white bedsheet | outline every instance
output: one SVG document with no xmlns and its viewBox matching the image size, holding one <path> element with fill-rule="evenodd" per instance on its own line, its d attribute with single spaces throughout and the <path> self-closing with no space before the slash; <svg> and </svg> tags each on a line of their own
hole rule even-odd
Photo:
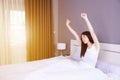
<svg viewBox="0 0 120 80">
<path fill-rule="evenodd" d="M 35 61 L 30 62 L 22 64 L 17 64 L 5 66 L 1 66 L 0 69 L 0 80 L 120 80 L 120 78 L 116 77 L 116 76 L 115 74 L 113 78 L 112 75 L 113 74 L 109 74 L 109 76 L 105 74 L 101 71 L 99 69 L 93 68 L 90 66 L 82 62 L 77 62 L 73 60 L 71 60 L 67 58 L 62 56 L 57 56 L 59 57 L 56 57 L 48 59 L 41 60 Z M 108 77 L 111 76 L 111 78 Z M 114 79 L 115 76 L 116 79 Z"/>
</svg>

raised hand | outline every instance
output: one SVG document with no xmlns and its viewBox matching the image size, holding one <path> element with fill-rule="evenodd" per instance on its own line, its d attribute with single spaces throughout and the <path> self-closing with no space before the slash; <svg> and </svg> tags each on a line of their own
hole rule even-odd
<svg viewBox="0 0 120 80">
<path fill-rule="evenodd" d="M 68 19 L 66 21 L 66 25 L 68 28 L 71 21 Z"/>
<path fill-rule="evenodd" d="M 81 16 L 83 19 L 87 19 L 87 14 L 85 13 L 81 13 Z"/>
<path fill-rule="evenodd" d="M 76 31 L 72 29 L 70 25 L 68 25 L 72 22 L 68 19 L 66 21 L 66 25 L 67 27 L 74 36 L 75 36 L 76 40 L 78 40 L 78 41 L 80 44 L 81 46 L 81 41 L 79 37 L 79 36 Z"/>
</svg>

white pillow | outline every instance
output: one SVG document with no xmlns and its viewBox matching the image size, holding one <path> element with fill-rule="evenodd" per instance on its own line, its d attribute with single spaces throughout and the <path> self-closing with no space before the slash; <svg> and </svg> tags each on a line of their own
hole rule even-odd
<svg viewBox="0 0 120 80">
<path fill-rule="evenodd" d="M 74 46 L 74 50 L 73 48 L 71 55 L 70 53 L 70 58 L 74 60 L 80 61 L 81 60 L 80 55 L 81 51 L 81 47 L 79 46 Z"/>
<path fill-rule="evenodd" d="M 120 65 L 111 64 L 100 60 L 98 60 L 96 65 L 96 69 L 97 68 L 101 70 L 105 73 L 107 73 L 105 74 L 111 73 L 115 74 L 120 75 Z"/>
</svg>

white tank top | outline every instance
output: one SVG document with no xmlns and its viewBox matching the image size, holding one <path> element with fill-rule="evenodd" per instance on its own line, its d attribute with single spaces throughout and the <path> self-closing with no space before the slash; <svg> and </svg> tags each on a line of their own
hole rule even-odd
<svg viewBox="0 0 120 80">
<path fill-rule="evenodd" d="M 98 57 L 99 53 L 99 50 L 97 50 L 94 44 L 91 46 L 92 47 L 87 49 L 85 54 L 83 58 L 82 56 L 82 61 L 89 64 L 90 65 L 94 67 L 95 67 Z"/>
<path fill-rule="evenodd" d="M 91 46 L 92 47 L 87 49 L 85 54 L 84 57 L 80 58 L 81 48 L 82 47 L 79 47 L 77 48 L 75 53 L 71 55 L 71 58 L 78 61 L 82 61 L 88 64 L 93 67 L 95 67 L 98 57 L 99 53 L 99 50 L 96 49 L 94 44 Z"/>
</svg>

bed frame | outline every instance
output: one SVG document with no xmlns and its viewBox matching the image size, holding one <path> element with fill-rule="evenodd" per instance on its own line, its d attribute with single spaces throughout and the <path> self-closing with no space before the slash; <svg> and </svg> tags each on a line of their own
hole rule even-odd
<svg viewBox="0 0 120 80">
<path fill-rule="evenodd" d="M 120 65 L 120 45 L 116 44 L 104 43 L 100 43 L 100 48 L 101 46 L 99 55 L 98 60 L 101 60 L 109 63 L 116 64 Z M 76 47 L 79 47 L 78 41 L 76 40 L 71 40 L 70 43 L 70 54 L 74 54 L 74 53 L 76 49 Z"/>
</svg>

